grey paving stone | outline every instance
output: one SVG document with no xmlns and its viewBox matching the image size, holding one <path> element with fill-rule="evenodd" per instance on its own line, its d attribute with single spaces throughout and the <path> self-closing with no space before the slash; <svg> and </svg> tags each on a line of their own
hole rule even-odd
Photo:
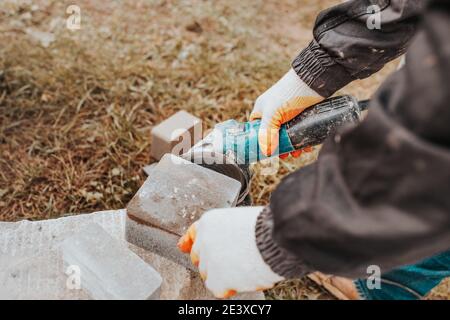
<svg viewBox="0 0 450 320">
<path fill-rule="evenodd" d="M 147 179 L 127 206 L 128 215 L 135 219 L 162 229 L 177 235 L 182 235 L 190 224 L 195 221 L 206 211 L 213 208 L 231 207 L 235 205 L 241 186 L 238 181 L 175 156 L 166 154 L 159 163 L 152 170 L 151 176 Z"/>
<path fill-rule="evenodd" d="M 177 243 L 179 239 L 179 236 L 149 225 L 139 223 L 127 216 L 126 221 L 126 240 L 135 245 L 169 259 L 193 271 L 198 271 L 192 264 L 188 255 L 180 252 L 177 247 Z"/>
<path fill-rule="evenodd" d="M 238 181 L 175 156 L 166 154 L 156 166 L 152 168 L 151 174 L 127 206 L 128 216 L 126 222 L 126 237 L 127 241 L 180 263 L 186 267 L 194 269 L 186 255 L 179 252 L 176 248 L 176 244 L 179 238 L 187 229 L 193 223 L 206 211 L 215 208 L 234 207 L 242 185 Z"/>
<path fill-rule="evenodd" d="M 61 245 L 61 249 L 64 260 L 68 265 L 74 265 L 79 267 L 81 272 L 81 284 L 90 294 L 95 300 L 110 300 L 108 299 L 131 300 L 158 299 L 160 286 L 162 281 L 161 277 L 151 266 L 146 263 L 128 248 L 124 242 L 113 238 L 99 224 L 91 223 L 84 227 L 82 232 L 77 233 L 63 241 Z"/>
</svg>

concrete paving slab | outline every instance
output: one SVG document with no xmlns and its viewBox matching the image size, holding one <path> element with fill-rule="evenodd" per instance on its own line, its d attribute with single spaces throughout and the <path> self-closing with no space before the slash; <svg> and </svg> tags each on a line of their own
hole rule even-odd
<svg viewBox="0 0 450 320">
<path fill-rule="evenodd" d="M 128 248 L 125 242 L 114 238 L 110 235 L 99 225 L 95 223 L 91 223 L 84 227 L 83 231 L 75 234 L 62 242 L 61 247 L 63 258 L 68 266 L 76 266 L 80 269 L 81 275 L 81 285 L 90 293 L 91 297 L 97 300 L 109 300 L 113 299 L 122 300 L 139 300 L 158 299 L 162 278 L 150 265 L 145 262 Z"/>
</svg>

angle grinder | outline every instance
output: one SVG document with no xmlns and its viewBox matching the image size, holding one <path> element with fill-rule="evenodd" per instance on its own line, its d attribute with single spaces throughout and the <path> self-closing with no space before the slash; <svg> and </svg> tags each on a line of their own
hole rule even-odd
<svg viewBox="0 0 450 320">
<path fill-rule="evenodd" d="M 216 125 L 211 133 L 182 156 L 195 163 L 228 176 L 241 182 L 242 188 L 236 205 L 251 205 L 249 196 L 251 174 L 248 165 L 268 158 L 260 150 L 258 142 L 258 132 L 260 125 L 260 120 L 245 122 L 239 122 L 235 120 L 228 120 Z M 308 108 L 280 128 L 278 150 L 270 157 L 284 154 L 310 146 L 315 146 L 323 143 L 326 138 L 334 133 L 336 129 L 344 125 L 359 123 L 362 118 L 362 112 L 368 108 L 369 100 L 359 101 L 348 94 L 327 99 Z"/>
</svg>

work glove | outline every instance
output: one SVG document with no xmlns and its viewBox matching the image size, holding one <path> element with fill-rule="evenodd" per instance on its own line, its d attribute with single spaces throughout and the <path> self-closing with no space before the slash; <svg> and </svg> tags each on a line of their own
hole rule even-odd
<svg viewBox="0 0 450 320">
<path fill-rule="evenodd" d="M 275 273 L 271 269 L 264 261 L 257 247 L 255 236 L 255 227 L 258 216 L 264 207 L 239 207 L 209 210 L 200 219 L 190 226 L 185 235 L 179 240 L 178 247 L 182 252 L 189 253 L 193 264 L 198 266 L 201 278 L 205 281 L 206 287 L 218 298 L 228 298 L 239 292 L 249 292 L 269 289 L 284 278 Z"/>
<path fill-rule="evenodd" d="M 274 154 L 277 150 L 279 142 L 279 130 L 282 124 L 291 120 L 307 108 L 319 102 L 324 99 L 299 78 L 296 72 L 291 68 L 280 80 L 256 99 L 253 110 L 250 116 L 250 120 L 261 119 L 261 123 L 258 136 L 259 145 L 262 153 L 267 156 Z M 292 156 L 297 157 L 303 152 L 299 150 L 291 153 Z M 311 147 L 303 150 L 304 151 L 311 151 Z M 289 155 L 288 154 L 279 156 L 283 158 Z"/>
</svg>

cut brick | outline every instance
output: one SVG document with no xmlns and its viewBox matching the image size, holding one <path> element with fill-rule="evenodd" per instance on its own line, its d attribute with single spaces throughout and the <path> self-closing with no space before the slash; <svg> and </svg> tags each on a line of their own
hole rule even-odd
<svg viewBox="0 0 450 320">
<path fill-rule="evenodd" d="M 76 234 L 63 241 L 61 248 L 65 262 L 70 265 L 79 267 L 81 272 L 81 285 L 90 293 L 91 297 L 97 300 L 123 299 L 130 300 L 158 299 L 160 286 L 162 281 L 161 276 L 151 267 L 135 254 L 129 250 L 125 243 L 115 239 L 111 236 L 97 224 L 91 223 L 84 228 L 82 232 Z"/>
<path fill-rule="evenodd" d="M 179 111 L 152 129 L 151 134 L 151 156 L 157 160 L 160 160 L 163 155 L 167 153 L 173 153 L 177 155 L 180 155 L 186 152 L 202 138 L 202 125 L 200 119 L 184 111 Z"/>
<path fill-rule="evenodd" d="M 187 256 L 178 251 L 176 244 L 179 238 L 187 229 L 193 223 L 206 211 L 215 208 L 234 207 L 242 185 L 238 181 L 175 156 L 168 154 L 153 168 L 150 176 L 127 206 L 128 217 L 126 223 L 126 237 L 127 241 L 175 261 L 187 267 L 194 269 Z"/>
<path fill-rule="evenodd" d="M 234 206 L 239 195 L 241 184 L 236 180 L 173 155 L 167 153 L 152 170 L 151 175 L 144 183 L 130 202 L 127 209 L 129 215 L 143 222 L 177 235 L 182 235 L 190 224 L 197 220 L 205 211 L 214 208 L 221 208 Z"/>
<path fill-rule="evenodd" d="M 89 223 L 97 223 L 116 239 L 124 241 L 126 210 L 118 210 L 114 211 L 106 211 L 41 221 L 0 222 L 0 299 L 92 299 L 85 289 L 69 289 L 66 284 L 68 280 L 62 257 L 58 249 L 62 241 L 69 236 L 77 232 L 81 232 Z M 163 278 L 161 289 L 161 299 L 184 299 L 193 300 L 214 299 L 204 286 L 198 275 L 172 261 L 128 243 L 129 248 L 147 263 L 153 267 Z M 264 299 L 264 295 L 260 292 L 237 295 L 235 299 L 258 300 Z"/>
</svg>

